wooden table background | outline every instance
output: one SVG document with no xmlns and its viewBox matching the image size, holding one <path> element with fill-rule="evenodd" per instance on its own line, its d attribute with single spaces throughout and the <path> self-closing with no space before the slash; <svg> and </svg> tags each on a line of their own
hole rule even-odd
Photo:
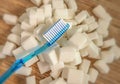
<svg viewBox="0 0 120 84">
<path fill-rule="evenodd" d="M 110 30 L 110 37 L 114 37 L 115 38 L 118 45 L 120 46 L 120 0 L 76 0 L 78 4 L 79 8 L 79 10 L 87 9 L 88 10 L 92 10 L 96 5 L 97 4 L 102 4 L 111 15 L 113 18 L 112 25 L 111 23 Z M 5 24 L 2 19 L 2 15 L 5 13 L 11 13 L 19 16 L 25 11 L 25 7 L 26 8 L 34 5 L 28 0 L 0 0 L 0 45 L 4 44 L 6 40 L 7 35 L 10 33 L 10 28 L 11 30 L 12 26 Z M 98 78 L 98 79 L 95 84 L 120 84 L 120 60 L 116 61 L 114 63 L 110 64 L 110 69 L 111 67 L 110 73 L 106 75 L 107 74 L 100 74 Z M 14 59 L 14 57 L 7 57 L 6 59 L 2 60 L 0 60 L 0 75 L 4 72 L 5 72 L 6 68 L 7 70 L 9 66 L 13 63 Z M 14 75 L 8 79 L 5 84 L 25 84 L 25 77 L 23 76 L 18 75 Z M 42 75 L 40 74 L 36 65 L 35 63 L 32 68 L 33 68 L 33 74 L 37 75 L 37 82 L 38 84 L 38 80 L 42 79 L 49 75 L 50 74 L 46 73 Z"/>
</svg>

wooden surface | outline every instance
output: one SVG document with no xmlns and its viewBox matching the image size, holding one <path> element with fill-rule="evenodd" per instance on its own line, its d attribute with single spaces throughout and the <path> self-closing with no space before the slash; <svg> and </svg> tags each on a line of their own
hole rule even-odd
<svg viewBox="0 0 120 84">
<path fill-rule="evenodd" d="M 78 4 L 79 8 L 79 10 L 87 9 L 88 10 L 92 10 L 93 6 L 94 8 L 96 4 L 102 4 L 107 10 L 111 15 L 113 18 L 113 20 L 110 27 L 110 37 L 114 37 L 116 40 L 118 45 L 120 45 L 120 37 L 119 39 L 120 33 L 120 0 L 76 0 Z M 10 26 L 4 23 L 2 19 L 2 15 L 5 13 L 11 13 L 19 16 L 25 11 L 25 7 L 26 8 L 34 5 L 28 0 L 0 0 L 0 45 L 5 43 L 7 35 L 10 33 L 10 28 L 11 30 L 12 26 Z M 95 84 L 120 84 L 120 60 L 116 61 L 114 63 L 110 64 L 110 69 L 111 67 L 110 73 L 106 75 L 107 74 L 103 74 L 99 75 L 98 79 Z M 18 75 L 14 75 L 12 76 L 7 80 L 5 84 L 25 84 L 25 77 L 23 76 Z M 0 75 L 13 63 L 14 59 L 14 57 L 7 57 L 6 59 L 2 60 L 0 60 Z M 49 75 L 48 73 L 41 75 L 39 72 L 37 66 L 36 68 L 36 64 L 34 64 L 32 68 L 33 68 L 33 75 L 35 74 L 37 77 L 37 82 L 38 84 L 38 80 L 42 79 Z"/>
</svg>

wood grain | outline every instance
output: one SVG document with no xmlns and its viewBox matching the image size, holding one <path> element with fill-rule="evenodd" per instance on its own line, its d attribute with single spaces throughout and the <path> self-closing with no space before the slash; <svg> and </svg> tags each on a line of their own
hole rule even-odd
<svg viewBox="0 0 120 84">
<path fill-rule="evenodd" d="M 76 0 L 78 4 L 79 8 L 79 11 L 85 9 L 89 10 L 90 12 L 96 5 L 97 4 L 102 4 L 107 10 L 111 15 L 113 18 L 113 20 L 111 24 L 110 29 L 109 28 L 110 33 L 109 37 L 113 37 L 115 38 L 118 45 L 120 46 L 120 37 L 119 39 L 120 33 L 120 0 Z M 2 19 L 2 15 L 5 13 L 11 13 L 16 15 L 19 16 L 26 10 L 24 9 L 28 7 L 35 6 L 28 0 L 0 0 L 0 45 L 5 43 L 7 35 L 10 33 L 10 28 L 11 30 L 12 26 L 5 24 L 3 20 Z M 117 61 L 109 65 L 111 69 L 109 74 L 100 74 L 98 78 L 98 79 L 95 84 L 120 84 L 120 60 Z M 7 57 L 6 59 L 2 60 L 0 60 L 0 75 L 7 69 L 8 69 L 13 62 L 14 61 L 14 57 Z M 13 75 L 7 80 L 5 84 L 25 84 L 25 77 L 23 76 L 17 75 Z M 49 72 L 42 75 L 40 74 L 36 65 L 35 63 L 32 67 L 33 69 L 32 75 L 36 75 L 37 82 L 37 84 L 39 80 L 44 78 L 49 75 Z"/>
</svg>

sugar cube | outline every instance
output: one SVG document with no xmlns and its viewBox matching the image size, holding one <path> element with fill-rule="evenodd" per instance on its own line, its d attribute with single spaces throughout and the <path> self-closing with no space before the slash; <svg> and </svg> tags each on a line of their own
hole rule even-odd
<svg viewBox="0 0 120 84">
<path fill-rule="evenodd" d="M 36 56 L 34 57 L 25 63 L 25 66 L 28 67 L 32 65 L 38 61 L 38 58 Z"/>
<path fill-rule="evenodd" d="M 41 61 L 37 63 L 37 65 L 41 74 L 43 74 L 49 71 L 50 69 L 50 65 L 48 63 L 44 62 L 41 62 Z"/>
<path fill-rule="evenodd" d="M 16 24 L 18 19 L 17 16 L 16 16 L 12 14 L 4 14 L 3 17 L 3 19 L 7 24 L 14 25 Z"/>
<path fill-rule="evenodd" d="M 7 38 L 8 40 L 9 41 L 14 43 L 18 45 L 20 45 L 20 36 L 17 35 L 13 33 L 12 33 L 10 34 L 9 34 Z"/>
<path fill-rule="evenodd" d="M 98 17 L 105 20 L 110 22 L 112 19 L 112 18 L 101 5 L 99 5 L 93 9 L 93 13 Z"/>
<path fill-rule="evenodd" d="M 31 0 L 31 2 L 37 6 L 41 6 L 40 5 L 42 1 L 43 0 Z"/>
<path fill-rule="evenodd" d="M 83 71 L 83 72 L 87 74 L 91 63 L 91 61 L 86 59 L 83 59 L 83 61 L 79 67 L 79 69 Z"/>
<path fill-rule="evenodd" d="M 120 57 L 120 48 L 116 45 L 114 46 L 112 46 L 111 50 L 110 48 L 111 52 L 113 52 L 115 54 L 115 58 L 113 59 L 118 60 Z"/>
<path fill-rule="evenodd" d="M 97 70 L 93 68 L 90 68 L 88 75 L 89 75 L 89 80 L 91 83 L 95 83 L 96 79 L 97 81 L 98 74 L 99 74 Z"/>
<path fill-rule="evenodd" d="M 54 65 L 58 63 L 58 60 L 55 50 L 50 50 L 52 51 L 49 51 L 43 54 L 45 55 L 43 56 L 46 62 L 47 62 L 51 65 Z"/>
<path fill-rule="evenodd" d="M 71 47 L 67 46 L 69 47 L 64 47 L 60 48 L 59 56 L 59 60 L 65 62 L 63 63 L 68 63 L 72 62 L 75 58 L 74 56 L 76 55 L 76 51 L 75 48 Z"/>
<path fill-rule="evenodd" d="M 102 73 L 107 74 L 109 71 L 110 70 L 108 65 L 106 64 L 104 60 L 99 60 L 94 63 L 94 67 L 98 69 L 96 70 L 98 70 Z"/>
<path fill-rule="evenodd" d="M 101 54 L 101 59 L 105 61 L 107 63 L 112 63 L 114 60 L 115 54 L 111 51 L 102 51 Z"/>
<path fill-rule="evenodd" d="M 32 70 L 32 68 L 23 66 L 23 67 L 20 68 L 20 69 L 15 72 L 15 74 L 24 75 L 25 76 L 29 76 L 31 74 Z"/>
<path fill-rule="evenodd" d="M 86 47 L 87 45 L 86 46 L 87 40 L 87 38 L 85 33 L 78 33 L 78 32 L 74 34 L 69 40 L 70 44 L 74 46 L 78 49 L 82 49 Z"/>
<path fill-rule="evenodd" d="M 16 48 L 16 45 L 15 44 L 8 41 L 5 43 L 5 47 L 4 45 L 2 52 L 3 54 L 11 56 L 12 55 L 12 51 Z"/>
<path fill-rule="evenodd" d="M 67 84 L 65 80 L 63 78 L 59 78 L 49 83 L 50 84 Z"/>
<path fill-rule="evenodd" d="M 103 44 L 102 48 L 108 48 L 114 46 L 116 43 L 115 39 L 111 38 L 113 39 L 109 39 L 103 42 Z"/>
<path fill-rule="evenodd" d="M 92 22 L 92 23 L 88 25 L 88 32 L 91 32 L 98 28 L 99 26 L 97 22 Z"/>
<path fill-rule="evenodd" d="M 50 76 L 44 79 L 40 80 L 39 84 L 50 84 L 48 83 L 52 82 L 52 78 Z"/>
<path fill-rule="evenodd" d="M 37 12 L 37 23 L 39 23 L 37 24 L 44 23 L 45 19 L 45 17 L 44 8 L 40 8 L 36 10 Z"/>
<path fill-rule="evenodd" d="M 27 50 L 31 49 L 39 45 L 39 44 L 35 38 L 34 36 L 31 36 L 23 42 L 21 44 L 24 49 Z"/>
<path fill-rule="evenodd" d="M 75 19 L 78 23 L 79 24 L 87 18 L 87 11 L 84 10 L 82 11 L 75 16 Z"/>
<path fill-rule="evenodd" d="M 70 84 L 83 84 L 84 80 L 84 72 L 81 70 L 70 69 L 68 70 L 67 83 Z"/>
<path fill-rule="evenodd" d="M 51 4 L 47 4 L 49 5 L 44 5 L 44 8 L 45 18 L 49 18 L 52 17 L 52 8 Z"/>
<path fill-rule="evenodd" d="M 11 30 L 12 33 L 19 35 L 21 34 L 21 31 L 20 24 L 16 24 Z"/>
<path fill-rule="evenodd" d="M 21 42 L 23 42 L 28 38 L 33 35 L 31 34 L 33 33 L 31 33 L 27 31 L 22 31 L 21 34 Z"/>
<path fill-rule="evenodd" d="M 100 58 L 99 54 L 100 50 L 92 41 L 90 42 L 89 43 L 87 47 L 88 55 L 89 53 L 88 57 L 96 59 L 99 59 Z"/>
<path fill-rule="evenodd" d="M 26 84 L 36 84 L 36 81 L 35 76 L 30 76 L 26 78 Z"/>
<path fill-rule="evenodd" d="M 2 59 L 6 57 L 2 52 L 4 46 L 2 45 L 0 45 L 0 59 Z"/>
<path fill-rule="evenodd" d="M 84 23 L 88 25 L 94 22 L 95 22 L 95 17 L 93 16 L 91 16 L 87 18 L 84 20 Z"/>
<path fill-rule="evenodd" d="M 52 5 L 53 9 L 63 9 L 64 7 L 64 1 L 62 0 L 52 0 Z"/>
<path fill-rule="evenodd" d="M 84 57 L 88 56 L 88 52 L 86 48 L 84 48 L 80 50 L 80 54 L 83 58 Z"/>
<path fill-rule="evenodd" d="M 16 59 L 20 59 L 22 57 L 24 57 L 17 54 L 25 53 L 23 52 L 25 51 L 22 47 L 18 47 L 18 48 L 12 51 L 12 52 Z"/>
<path fill-rule="evenodd" d="M 66 2 L 68 6 L 69 9 L 71 9 L 76 12 L 78 8 L 77 5 L 76 1 L 74 0 L 65 0 L 68 2 Z"/>
</svg>

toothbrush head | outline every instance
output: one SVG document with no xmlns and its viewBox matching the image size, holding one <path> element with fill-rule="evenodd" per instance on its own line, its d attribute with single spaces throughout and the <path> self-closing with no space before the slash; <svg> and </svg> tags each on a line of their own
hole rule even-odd
<svg viewBox="0 0 120 84">
<path fill-rule="evenodd" d="M 67 31 L 70 27 L 70 24 L 65 22 L 65 21 L 61 19 L 59 20 L 52 26 L 43 34 L 43 36 L 49 43 L 50 44 L 52 45 L 54 43 Z"/>
</svg>

